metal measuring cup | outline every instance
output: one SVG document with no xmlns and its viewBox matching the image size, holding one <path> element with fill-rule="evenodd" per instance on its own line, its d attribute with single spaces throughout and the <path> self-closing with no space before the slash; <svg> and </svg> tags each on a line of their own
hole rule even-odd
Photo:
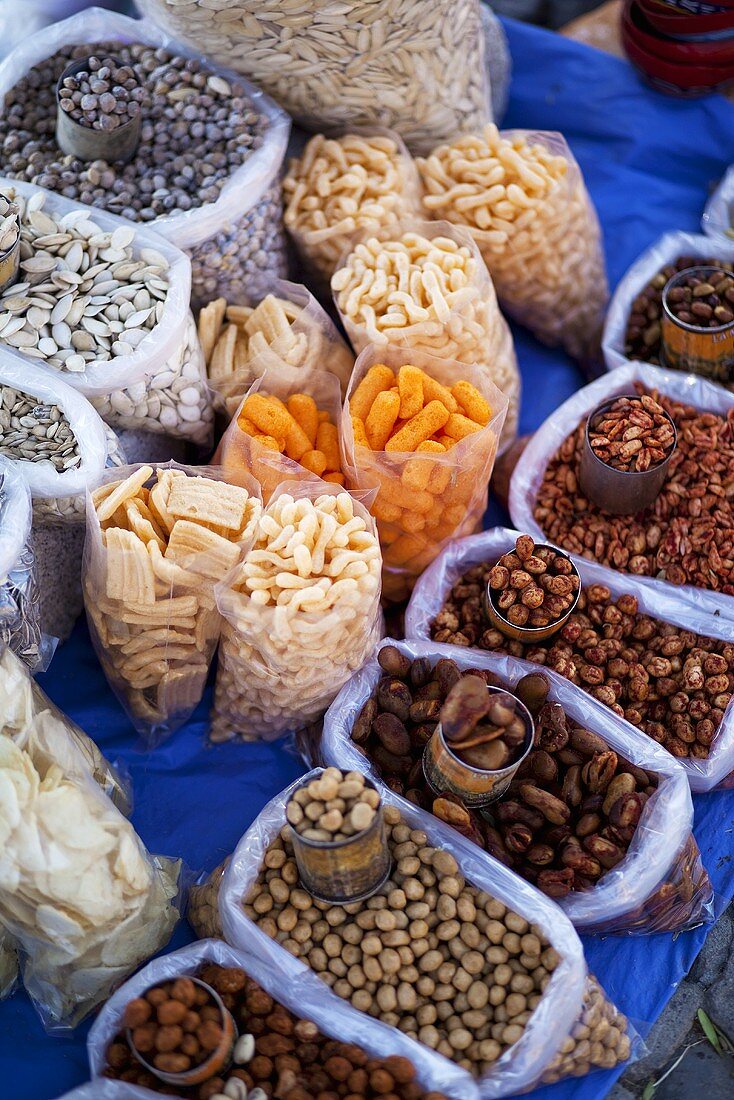
<svg viewBox="0 0 734 1100">
<path fill-rule="evenodd" d="M 84 71 L 89 71 L 89 61 L 93 54 L 70 63 L 60 76 L 56 86 L 57 114 L 55 139 L 62 152 L 85 162 L 100 160 L 108 162 L 127 162 L 134 156 L 139 143 L 142 125 L 142 113 L 140 112 L 112 131 L 106 131 L 82 124 L 62 110 L 60 93 L 65 79 Z M 117 65 L 122 64 L 115 58 L 109 58 Z"/>
</svg>

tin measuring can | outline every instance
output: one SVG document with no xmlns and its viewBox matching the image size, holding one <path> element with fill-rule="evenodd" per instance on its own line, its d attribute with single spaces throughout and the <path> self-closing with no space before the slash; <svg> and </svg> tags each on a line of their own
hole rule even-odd
<svg viewBox="0 0 734 1100">
<path fill-rule="evenodd" d="M 561 630 L 577 606 L 581 591 L 581 581 L 577 568 L 565 552 L 550 544 L 536 543 L 535 548 L 552 550 L 558 556 L 567 560 L 571 567 L 571 574 L 577 578 L 576 594 L 569 607 L 560 618 L 542 627 L 519 626 L 511 623 L 494 604 L 493 591 L 487 581 L 484 591 L 484 607 L 487 617 L 494 627 L 507 637 L 513 640 L 529 644 L 538 644 L 548 639 Z"/>
<path fill-rule="evenodd" d="M 5 195 L 1 195 L 8 205 L 7 215 L 15 214 L 17 218 L 17 235 L 15 241 L 11 246 L 0 253 L 0 292 L 16 281 L 19 269 L 20 257 L 21 226 L 20 221 L 20 209 L 17 203 L 10 199 Z"/>
<path fill-rule="evenodd" d="M 116 129 L 108 131 L 81 124 L 62 110 L 60 93 L 65 79 L 84 71 L 89 71 L 90 56 L 75 60 L 63 71 L 56 84 L 57 115 L 55 136 L 58 145 L 62 152 L 85 162 L 101 160 L 111 163 L 129 161 L 134 155 L 139 144 L 143 117 L 140 112 Z M 110 58 L 117 66 L 121 63 L 114 58 Z"/>
<path fill-rule="evenodd" d="M 701 327 L 680 320 L 670 308 L 669 295 L 671 291 L 685 283 L 692 275 L 703 278 L 705 282 L 728 279 L 734 288 L 734 279 L 728 271 L 712 266 L 699 266 L 686 269 L 673 276 L 664 287 L 662 297 L 661 346 L 661 357 L 664 367 L 694 373 L 721 383 L 734 381 L 734 320 L 716 327 Z"/>
<path fill-rule="evenodd" d="M 223 1003 L 220 996 L 210 985 L 195 977 L 188 975 L 182 975 L 206 991 L 221 1014 L 222 1037 L 218 1045 L 205 1061 L 184 1072 L 174 1073 L 164 1071 L 147 1061 L 145 1055 L 138 1051 L 134 1043 L 132 1030 L 128 1027 L 126 1034 L 128 1044 L 135 1058 L 146 1070 L 165 1083 L 186 1088 L 203 1083 L 220 1074 L 231 1065 L 234 1047 L 238 1037 L 238 1031 L 233 1017 Z"/>
<path fill-rule="evenodd" d="M 318 900 L 338 905 L 345 905 L 364 900 L 376 893 L 389 877 L 391 861 L 384 820 L 382 799 L 381 798 L 371 822 L 364 830 L 344 839 L 328 841 L 307 838 L 298 833 L 295 828 L 291 829 L 291 838 L 301 881 L 306 890 Z M 365 777 L 365 788 L 376 790 L 374 784 Z M 312 776 L 300 786 L 306 787 L 314 780 Z"/>
<path fill-rule="evenodd" d="M 584 436 L 584 441 L 579 468 L 579 485 L 584 496 L 608 513 L 632 515 L 651 507 L 659 494 L 666 479 L 669 463 L 677 447 L 677 430 L 671 417 L 664 413 L 673 433 L 673 442 L 665 459 L 656 466 L 643 471 L 621 470 L 608 465 L 595 454 L 590 442 L 589 434 L 595 423 L 620 399 L 637 400 L 638 394 L 618 394 L 597 406 L 588 416 Z"/>
<path fill-rule="evenodd" d="M 500 799 L 506 791 L 521 764 L 533 747 L 535 730 L 534 721 L 526 706 L 516 696 L 502 688 L 487 685 L 488 692 L 512 696 L 518 714 L 525 724 L 525 739 L 515 761 L 501 769 L 493 770 L 479 769 L 466 763 L 448 746 L 440 722 L 425 748 L 422 760 L 424 776 L 429 786 L 438 797 L 447 792 L 458 796 L 468 809 L 480 809 Z"/>
</svg>

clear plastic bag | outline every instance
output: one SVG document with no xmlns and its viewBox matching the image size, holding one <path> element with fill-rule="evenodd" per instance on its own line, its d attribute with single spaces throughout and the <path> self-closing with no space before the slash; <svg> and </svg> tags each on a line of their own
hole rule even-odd
<svg viewBox="0 0 734 1100">
<path fill-rule="evenodd" d="M 479 366 L 510 401 L 501 443 L 501 451 L 511 444 L 517 433 L 520 393 L 520 377 L 510 330 L 498 307 L 494 286 L 477 247 L 467 229 L 444 222 L 428 222 L 405 219 L 388 228 L 361 236 L 345 256 L 331 282 L 334 298 L 350 342 L 358 354 L 370 343 L 378 350 L 388 344 L 421 350 L 438 358 Z M 442 288 L 436 276 L 436 264 L 451 272 L 451 283 Z M 413 281 L 422 289 L 420 302 L 407 289 Z"/>
<path fill-rule="evenodd" d="M 672 399 L 721 416 L 731 416 L 734 409 L 734 396 L 718 386 L 694 375 L 668 371 L 646 364 L 632 361 L 603 376 L 575 393 L 556 410 L 533 435 L 515 467 L 510 486 L 509 509 L 514 526 L 542 543 L 547 537 L 533 515 L 536 499 L 547 466 L 562 444 L 593 409 L 607 398 L 632 392 L 636 381 Z M 657 576 L 636 576 L 637 583 L 647 588 L 651 586 L 661 592 L 673 592 L 692 607 L 730 622 L 734 620 L 734 596 L 685 584 L 672 585 Z M 644 535 L 648 527 L 632 516 L 629 523 Z M 655 521 L 662 529 L 661 541 L 666 538 L 665 518 L 656 515 Z M 672 531 L 673 555 L 682 535 Z"/>
<path fill-rule="evenodd" d="M 169 286 L 164 302 L 161 319 L 129 354 L 90 362 L 83 371 L 60 371 L 60 377 L 89 400 L 108 424 L 116 428 L 142 430 L 186 439 L 203 446 L 211 443 L 213 414 L 201 349 L 189 305 L 191 289 L 191 263 L 183 252 L 143 225 L 133 227 L 135 236 L 131 246 L 136 260 L 144 251 L 161 256 L 168 266 L 166 276 Z M 132 228 L 128 220 L 65 198 L 36 186 L 0 176 L 0 192 L 24 205 L 35 195 L 43 198 L 42 210 L 56 220 L 66 216 L 83 215 L 82 226 L 92 223 L 105 233 Z M 49 372 L 59 369 L 48 365 Z"/>
<path fill-rule="evenodd" d="M 258 324 L 256 332 L 263 334 L 256 343 L 267 346 L 253 349 L 249 343 L 246 360 L 241 365 L 237 337 L 222 320 L 212 325 L 205 315 L 213 303 L 199 314 L 199 331 L 203 341 L 206 335 L 207 364 L 210 386 L 214 392 L 215 407 L 232 417 L 252 383 L 269 370 L 273 372 L 291 369 L 304 380 L 312 374 L 327 372 L 337 377 L 344 394 L 354 365 L 354 357 L 328 315 L 305 286 L 274 278 L 262 286 L 263 297 L 258 297 L 257 306 L 270 294 L 287 305 L 287 319 L 290 323 L 285 331 L 266 331 Z M 252 338 L 252 325 L 245 321 L 246 332 Z M 219 341 L 223 341 L 221 358 L 216 349 Z"/>
<path fill-rule="evenodd" d="M 307 0 L 296 8 L 286 8 L 277 0 L 223 0 L 223 18 L 212 18 L 210 5 L 203 0 L 183 5 L 171 0 L 137 0 L 142 11 L 167 28 L 173 36 L 249 77 L 278 101 L 304 128 L 320 131 L 351 125 L 381 124 L 399 132 L 412 152 L 423 150 L 461 130 L 473 129 L 491 119 L 490 74 L 485 65 L 485 48 L 479 0 L 424 0 L 419 12 L 411 0 L 350 0 L 334 6 Z"/>
<path fill-rule="evenodd" d="M 215 938 L 220 939 L 224 936 L 219 915 L 219 893 L 224 874 L 229 862 L 229 855 L 209 873 L 201 876 L 189 890 L 187 899 L 186 918 L 199 939 Z"/>
<path fill-rule="evenodd" d="M 575 358 L 586 359 L 598 352 L 608 293 L 600 225 L 580 169 L 562 135 L 550 132 L 510 130 L 499 133 L 490 125 L 483 134 L 456 138 L 452 145 L 437 147 L 427 158 L 418 162 L 424 186 L 423 205 L 428 215 L 466 226 L 477 244 L 493 280 L 503 310 L 550 346 L 562 345 Z M 522 152 L 527 147 L 545 150 L 555 171 L 564 174 L 539 176 L 532 154 Z M 494 185 L 498 174 L 504 186 Z"/>
<path fill-rule="evenodd" d="M 3 859 L 0 871 L 0 920 L 18 944 L 23 982 L 46 1028 L 53 1033 L 74 1027 L 143 961 L 165 945 L 179 916 L 175 903 L 179 864 L 149 856 L 134 829 L 90 775 L 89 760 L 63 716 L 48 707 L 34 712 L 21 732 L 0 737 L 0 768 L 4 791 L 0 806 L 0 830 L 3 840 Z M 17 704 L 6 675 L 0 679 L 2 726 Z"/>
<path fill-rule="evenodd" d="M 197 308 L 219 294 L 235 301 L 241 290 L 254 288 L 265 273 L 287 275 L 285 238 L 278 176 L 286 150 L 291 121 L 274 102 L 252 85 L 246 85 L 246 92 L 256 109 L 269 120 L 261 147 L 231 174 L 216 200 L 185 211 L 179 210 L 160 216 L 148 223 L 156 232 L 189 255 L 192 265 L 192 308 Z M 33 66 L 68 44 L 116 40 L 145 43 L 171 49 L 178 55 L 201 57 L 149 21 L 131 19 L 115 12 L 94 7 L 43 29 L 17 46 L 0 66 L 0 100 Z M 228 70 L 216 67 L 216 76 L 245 83 Z"/>
<path fill-rule="evenodd" d="M 5 929 L 0 928 L 0 1002 L 12 994 L 17 986 L 19 975 L 17 952 L 13 939 Z"/>
<path fill-rule="evenodd" d="M 59 1100 L 150 1100 L 151 1094 L 150 1090 L 116 1080 L 104 1079 L 97 1079 L 84 1084 L 63 1095 Z"/>
<path fill-rule="evenodd" d="M 681 256 L 688 255 L 703 259 L 715 255 L 725 262 L 734 262 L 734 240 L 718 236 L 714 241 L 711 236 L 674 231 L 663 235 L 639 256 L 626 272 L 618 284 L 612 296 L 605 320 L 602 341 L 602 349 L 606 366 L 610 370 L 630 362 L 625 350 L 627 324 L 632 304 L 637 296 L 662 267 L 675 261 Z"/>
<path fill-rule="evenodd" d="M 33 671 L 41 671 L 48 667 L 55 648 L 52 638 L 43 636 L 41 625 L 40 590 L 31 534 L 31 522 L 32 516 L 30 491 L 17 465 L 0 456 L 0 648 L 6 645 Z"/>
<path fill-rule="evenodd" d="M 85 536 L 84 523 L 52 523 L 34 522 L 32 533 L 40 597 L 40 622 L 43 632 L 62 643 L 69 637 L 77 620 L 82 613 L 84 604 L 81 583 L 81 567 Z"/>
<path fill-rule="evenodd" d="M 582 558 L 572 557 L 584 586 L 601 585 L 608 587 L 613 600 L 622 595 L 634 595 L 640 612 L 698 635 L 732 642 L 732 626 L 721 617 L 713 600 L 700 601 L 698 591 L 693 597 L 670 585 L 645 583 L 643 579 L 629 575 L 623 575 Z M 405 615 L 406 638 L 431 641 L 431 625 L 456 581 L 473 565 L 498 559 L 513 544 L 518 533 L 504 528 L 494 528 L 449 545 L 423 574 L 415 588 Z M 734 702 L 732 700 L 714 739 L 708 759 L 678 758 L 677 763 L 684 770 L 692 792 L 701 793 L 726 785 L 726 780 L 734 771 Z M 470 649 L 471 653 L 487 651 Z"/>
<path fill-rule="evenodd" d="M 729 168 L 706 204 L 702 217 L 701 226 L 704 233 L 718 244 L 723 244 L 730 248 L 734 243 L 734 164 Z"/>
<path fill-rule="evenodd" d="M 579 939 L 568 919 L 555 904 L 502 865 L 488 857 L 457 832 L 385 788 L 380 788 L 384 803 L 397 807 L 407 824 L 426 833 L 430 844 L 453 853 L 465 878 L 538 927 L 561 958 L 519 1041 L 511 1047 L 479 1081 L 464 1069 L 398 1030 L 362 1013 L 331 991 L 303 961 L 296 959 L 245 916 L 242 901 L 257 878 L 265 852 L 285 822 L 285 807 L 294 789 L 303 782 L 303 776 L 269 802 L 238 844 L 224 878 L 220 894 L 220 910 L 226 941 L 249 954 L 254 962 L 247 968 L 254 978 L 262 983 L 276 967 L 283 974 L 282 984 L 301 1005 L 309 1004 L 309 1017 L 326 1030 L 338 1026 L 340 1037 L 378 1051 L 381 1056 L 399 1054 L 411 1059 L 426 1087 L 442 1091 L 453 1100 L 483 1100 L 519 1094 L 543 1080 L 584 1010 L 585 993 L 590 980 Z M 623 1034 L 627 1022 L 606 1002 Z M 622 1039 L 625 1049 L 635 1036 L 629 1029 Z"/>
<path fill-rule="evenodd" d="M 214 582 L 249 550 L 260 513 L 260 494 L 255 482 L 243 475 L 241 490 L 227 484 L 219 467 L 187 467 L 171 462 L 154 470 L 149 466 L 134 466 L 108 472 L 87 500 L 87 531 L 82 572 L 84 596 L 91 637 L 105 675 L 138 732 L 155 745 L 187 720 L 202 696 L 209 667 L 219 636 L 221 621 L 214 599 Z M 211 492 L 206 500 L 197 495 L 197 482 L 223 484 L 221 513 L 214 507 Z M 121 529 L 120 512 L 130 526 Z M 111 502 L 120 501 L 111 515 Z M 138 509 L 132 517 L 127 508 Z M 130 502 L 140 499 L 143 507 Z"/>
<path fill-rule="evenodd" d="M 414 162 L 398 134 L 383 127 L 350 127 L 332 140 L 321 133 L 311 138 L 300 156 L 290 160 L 283 182 L 284 221 L 302 262 L 319 292 L 328 295 L 330 280 L 356 233 L 375 231 L 394 223 L 404 216 L 421 216 L 420 183 Z"/>
<path fill-rule="evenodd" d="M 215 588 L 217 607 L 223 618 L 211 732 L 212 741 L 275 739 L 290 730 L 297 730 L 321 716 L 338 691 L 372 651 L 382 632 L 380 605 L 381 557 L 374 523 L 365 506 L 338 487 L 315 479 L 280 484 L 263 514 L 250 555 Z M 260 594 L 268 579 L 258 575 L 280 562 L 285 580 L 276 603 Z M 300 594 L 285 600 L 286 582 Z M 301 508 L 302 501 L 313 501 L 314 508 Z"/>
<path fill-rule="evenodd" d="M 692 834 L 693 808 L 686 776 L 671 755 L 556 673 L 543 669 L 552 682 L 552 701 L 557 701 L 572 720 L 603 737 L 614 751 L 631 763 L 659 776 L 658 790 L 648 799 L 633 839 L 622 862 L 605 873 L 593 888 L 555 899 L 578 930 L 586 933 L 679 931 L 713 918 L 712 889 Z M 366 770 L 379 783 L 378 769 L 351 739 L 351 727 L 384 673 L 374 658 L 341 691 L 325 716 L 321 746 L 325 761 L 344 769 Z M 441 657 L 453 659 L 462 668 L 474 667 L 491 670 L 512 688 L 521 677 L 538 669 L 529 662 L 484 651 L 417 640 L 397 643 L 385 640 L 411 658 L 428 657 L 433 664 Z"/>
<path fill-rule="evenodd" d="M 342 467 L 342 434 L 341 395 L 338 378 L 326 372 L 314 372 L 303 377 L 299 371 L 284 366 L 279 369 L 271 367 L 251 385 L 231 420 L 215 454 L 215 461 L 221 465 L 228 481 L 239 485 L 240 476 L 253 477 L 261 487 L 263 501 L 267 504 L 281 482 L 312 481 L 316 475 L 300 463 L 277 450 L 272 450 L 240 427 L 238 418 L 247 398 L 256 393 L 276 397 L 284 403 L 295 394 L 305 394 L 313 398 L 319 410 L 328 413 L 330 423 L 336 427 L 339 444 L 339 467 Z"/>
<path fill-rule="evenodd" d="M 345 463 L 350 485 L 360 490 L 378 489 L 371 511 L 377 521 L 383 555 L 383 593 L 390 600 L 404 599 L 422 571 L 450 540 L 480 528 L 487 504 L 488 486 L 507 408 L 507 399 L 480 368 L 393 346 L 377 348 L 369 346 L 359 355 L 349 386 L 342 423 Z M 349 409 L 350 398 L 373 364 L 385 364 L 397 373 L 402 365 L 414 365 L 448 388 L 463 379 L 473 385 L 488 402 L 493 416 L 485 428 L 469 435 L 443 454 L 391 453 L 356 445 Z"/>
</svg>

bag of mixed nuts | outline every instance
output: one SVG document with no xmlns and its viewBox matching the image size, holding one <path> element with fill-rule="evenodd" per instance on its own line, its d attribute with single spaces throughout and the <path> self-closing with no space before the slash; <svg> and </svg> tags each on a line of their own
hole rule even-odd
<svg viewBox="0 0 734 1100">
<path fill-rule="evenodd" d="M 390 790 L 378 787 L 390 846 L 401 845 L 391 877 L 381 889 L 384 917 L 375 924 L 375 896 L 362 911 L 357 904 L 350 912 L 349 934 L 342 937 L 342 923 L 334 919 L 328 951 L 374 970 L 376 986 L 374 996 L 363 988 L 350 991 L 349 977 L 340 980 L 326 971 L 329 957 L 312 950 L 301 960 L 302 941 L 291 934 L 283 946 L 273 941 L 278 929 L 274 918 L 289 899 L 280 890 L 275 901 L 268 896 L 270 873 L 264 869 L 286 865 L 300 904 L 313 903 L 297 873 L 284 826 L 287 805 L 297 787 L 324 774 L 313 771 L 284 790 L 266 806 L 235 849 L 220 893 L 220 909 L 226 941 L 252 954 L 252 977 L 264 979 L 272 967 L 283 968 L 288 994 L 309 1005 L 309 1016 L 326 1029 L 339 1022 L 340 1036 L 384 1055 L 403 1055 L 413 1062 L 423 1083 L 450 1096 L 478 1100 L 480 1095 L 513 1096 L 543 1081 L 554 1081 L 568 1074 L 582 1075 L 593 1068 L 586 1038 L 607 1033 L 600 1064 L 608 1068 L 630 1057 L 635 1037 L 626 1020 L 608 1000 L 586 968 L 581 945 L 571 924 L 554 903 L 500 864 L 479 854 L 470 841 Z M 452 990 L 447 968 L 445 994 L 450 1000 L 464 990 L 470 1008 L 462 1016 L 462 1026 L 447 1037 L 440 1015 L 418 1032 L 414 1014 L 422 1004 L 435 1006 L 428 991 L 444 958 L 441 950 L 421 956 L 422 986 L 381 984 L 382 964 L 389 969 L 395 952 L 381 941 L 390 942 L 393 913 L 423 897 L 426 877 L 432 876 L 461 910 L 465 925 L 483 927 L 513 952 L 520 968 L 534 958 L 533 975 L 523 974 L 523 992 L 509 1007 L 520 1014 L 516 1025 L 506 1010 L 501 1021 L 494 1021 L 494 1005 L 505 1001 L 504 972 L 490 947 L 486 960 L 478 949 L 466 956 L 466 985 L 460 977 Z M 451 938 L 459 933 L 460 921 L 452 921 L 440 901 L 440 917 L 429 904 L 419 908 L 429 929 L 442 920 L 439 947 L 448 951 Z M 491 1027 L 491 1039 L 475 1042 L 471 1029 L 484 1024 Z M 474 978 L 487 967 L 493 974 L 489 982 Z M 374 954 L 380 958 L 379 973 L 367 959 Z M 404 1018 L 406 1031 L 396 1025 Z"/>
<path fill-rule="evenodd" d="M 638 577 L 618 573 L 581 558 L 573 558 L 582 582 L 581 598 L 565 629 L 548 640 L 532 644 L 509 640 L 498 633 L 477 606 L 477 598 L 484 589 L 487 563 L 493 563 L 513 542 L 518 532 L 496 527 L 450 545 L 420 578 L 405 615 L 406 637 L 436 641 L 483 651 L 505 652 L 551 669 L 572 681 L 675 755 L 694 793 L 730 785 L 734 766 L 734 705 L 731 700 L 734 659 L 731 631 L 714 606 L 689 598 L 673 586 L 644 584 Z M 643 664 L 620 660 L 621 650 L 631 648 Z"/>
<path fill-rule="evenodd" d="M 286 245 L 278 176 L 287 146 L 291 120 L 268 96 L 234 73 L 209 62 L 147 20 L 135 20 L 108 10 L 92 9 L 45 28 L 18 45 L 4 61 L 0 90 L 0 135 L 19 131 L 24 151 L 8 168 L 17 177 L 27 179 L 31 153 L 36 170 L 32 182 L 54 191 L 74 189 L 72 197 L 149 226 L 190 256 L 192 264 L 192 308 L 197 308 L 220 294 L 234 301 L 243 290 L 252 293 L 265 273 L 287 275 Z M 69 176 L 65 158 L 55 142 L 56 82 L 70 61 L 91 55 L 112 54 L 115 60 L 130 67 L 143 89 L 141 138 L 135 154 L 126 165 L 94 160 Z M 161 137 L 165 137 L 165 154 L 160 154 Z"/>
<path fill-rule="evenodd" d="M 535 666 L 516 658 L 422 641 L 382 644 L 383 658 L 369 662 L 340 693 L 325 718 L 323 740 L 324 759 L 343 767 L 363 767 L 451 825 L 556 900 L 580 932 L 657 932 L 679 930 L 712 918 L 712 886 L 702 865 L 692 831 L 693 809 L 685 774 L 664 750 L 640 734 L 635 734 L 599 703 L 552 672 L 546 677 Z M 430 738 L 448 682 L 462 669 L 476 669 L 510 692 L 516 688 L 535 719 L 535 747 L 498 800 L 487 807 L 481 817 L 450 794 L 438 797 L 425 783 L 421 767 L 426 737 Z M 422 725 L 416 712 L 419 702 L 410 705 L 416 720 L 407 717 L 401 727 L 393 719 L 379 718 L 398 709 L 385 694 L 391 684 L 385 665 L 402 673 L 392 678 L 407 681 L 411 697 L 428 699 L 438 694 L 428 725 Z M 413 683 L 418 672 L 437 692 Z M 396 684 L 407 703 L 406 683 Z"/>
</svg>

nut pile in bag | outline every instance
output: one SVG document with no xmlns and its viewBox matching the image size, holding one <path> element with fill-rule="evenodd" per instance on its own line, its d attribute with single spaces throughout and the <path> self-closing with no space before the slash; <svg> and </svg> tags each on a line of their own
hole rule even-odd
<svg viewBox="0 0 734 1100">
<path fill-rule="evenodd" d="M 175 865 L 150 858 L 129 822 L 99 785 L 90 765 L 96 760 L 97 769 L 104 761 L 32 684 L 22 664 L 5 660 L 0 689 L 0 823 L 3 857 L 0 869 L 0 914 L 4 926 L 22 949 L 22 981 L 49 1030 L 74 1026 L 143 961 L 165 945 L 179 916 L 173 901 L 177 891 Z"/>
<path fill-rule="evenodd" d="M 416 1069 L 406 1057 L 375 1058 L 355 1044 L 329 1038 L 308 1018 L 300 1017 L 281 1004 L 240 967 L 204 962 L 191 974 L 215 992 L 239 1029 L 229 1068 L 223 1067 L 198 1087 L 183 1088 L 194 1100 L 209 1100 L 216 1095 L 252 1100 L 262 1100 L 269 1095 L 306 1098 L 319 1096 L 376 1098 L 388 1094 L 398 1100 L 446 1100 L 442 1093 L 425 1091 L 416 1080 Z M 177 978 L 158 982 L 128 1002 L 120 1019 L 120 1030 L 106 1046 L 104 1076 L 160 1092 L 167 1091 L 161 1081 L 143 1067 L 133 1054 L 133 1048 L 160 1069 L 186 1073 L 197 1058 L 212 1054 L 211 1047 L 222 1033 L 220 1012 L 205 990 L 183 973 Z"/>
<path fill-rule="evenodd" d="M 284 365 L 307 375 L 317 371 L 328 371 L 339 379 L 342 390 L 346 389 L 353 365 L 353 358 L 331 320 L 305 287 L 282 280 L 275 280 L 273 292 L 264 296 L 255 306 L 232 305 L 222 298 L 212 301 L 200 311 L 198 327 L 210 383 L 220 404 L 231 417 L 252 383 L 270 368 L 277 369 Z"/>
<path fill-rule="evenodd" d="M 401 215 L 419 213 L 419 186 L 415 166 L 398 137 L 388 131 L 345 133 L 336 139 L 317 134 L 307 144 L 301 157 L 292 159 L 283 182 L 285 204 L 284 222 L 295 242 L 301 258 L 320 285 L 327 288 L 343 254 L 357 233 L 378 229 L 398 220 Z"/>
<path fill-rule="evenodd" d="M 315 479 L 300 486 L 284 484 L 263 513 L 257 525 L 251 550 L 236 569 L 217 588 L 217 604 L 223 619 L 211 736 L 213 740 L 274 738 L 291 729 L 299 728 L 321 715 L 345 681 L 368 658 L 381 632 L 379 601 L 382 561 L 374 524 L 363 506 L 348 494 Z"/>
<path fill-rule="evenodd" d="M 510 402 L 503 440 L 508 445 L 516 435 L 520 387 L 520 381 L 511 334 L 498 308 L 493 284 L 474 242 L 465 229 L 444 223 L 405 222 L 369 235 L 355 245 L 332 278 L 331 285 L 339 312 L 353 347 L 359 352 L 369 343 L 379 350 L 389 344 L 420 350 L 434 357 L 480 367 Z"/>
<path fill-rule="evenodd" d="M 154 739 L 166 735 L 188 718 L 201 697 L 220 629 L 220 617 L 214 600 L 214 582 L 230 571 L 250 544 L 260 513 L 259 500 L 243 488 L 215 480 L 218 470 L 203 468 L 209 476 L 197 476 L 192 469 L 172 465 L 156 470 L 144 464 L 120 479 L 113 475 L 91 494 L 88 511 L 88 537 L 85 549 L 84 594 L 92 638 L 106 676 L 139 731 Z"/>
<path fill-rule="evenodd" d="M 734 408 L 723 414 L 702 411 L 635 381 L 634 392 L 652 397 L 675 422 L 678 440 L 660 493 L 652 507 L 633 516 L 614 516 L 602 510 L 582 494 L 578 481 L 579 464 L 584 441 L 585 420 L 570 434 L 550 460 L 538 489 L 533 510 L 534 518 L 548 538 L 566 551 L 590 558 L 618 570 L 642 576 L 653 576 L 678 585 L 689 584 L 730 595 L 734 594 L 734 518 L 727 488 L 734 473 Z"/>
<path fill-rule="evenodd" d="M 377 654 L 382 675 L 374 691 L 357 712 L 349 736 L 374 765 L 389 787 L 437 816 L 555 899 L 591 890 L 638 845 L 635 835 L 647 803 L 659 785 L 659 776 L 633 764 L 611 748 L 602 735 L 568 716 L 548 678 L 542 672 L 527 673 L 510 688 L 506 679 L 485 667 L 460 666 L 448 656 L 412 658 L 393 645 L 384 645 Z M 510 691 L 527 707 L 536 722 L 533 750 L 525 756 L 501 798 L 479 813 L 466 806 L 459 795 L 434 789 L 427 781 L 423 761 L 425 747 L 434 735 L 437 720 L 446 725 L 452 690 L 466 678 Z M 601 930 L 665 930 L 690 926 L 705 918 L 712 891 L 689 826 L 677 858 L 666 864 L 661 880 L 635 910 L 622 911 L 604 924 L 604 913 L 568 910 L 572 918 Z M 497 760 L 492 751 L 498 742 L 494 733 L 489 743 L 473 750 L 472 766 L 494 770 L 507 765 L 509 753 Z M 683 800 L 690 816 L 690 802 L 682 782 Z M 461 728 L 466 733 L 464 707 Z"/>
<path fill-rule="evenodd" d="M 345 435 L 346 464 L 350 483 L 361 489 L 378 489 L 371 510 L 377 521 L 384 559 L 383 594 L 392 601 L 406 597 L 415 579 L 448 540 L 473 531 L 480 523 L 487 504 L 487 486 L 497 451 L 507 406 L 505 396 L 489 382 L 481 368 L 433 359 L 424 354 L 391 348 L 381 361 L 381 349 L 367 349 L 358 359 L 348 390 L 349 422 Z"/>
<path fill-rule="evenodd" d="M 545 343 L 564 346 L 574 357 L 585 358 L 597 352 L 608 294 L 600 227 L 580 170 L 560 134 L 513 131 L 501 134 L 494 125 L 488 125 L 481 134 L 462 135 L 417 162 L 424 188 L 423 207 L 430 216 L 466 226 L 479 247 L 491 275 L 503 308 Z"/>
<path fill-rule="evenodd" d="M 0 457 L 0 650 L 7 646 L 34 671 L 42 669 L 53 650 L 51 641 L 43 637 L 40 622 L 40 591 L 31 533 L 32 512 L 30 491 L 17 466 Z"/>
<path fill-rule="evenodd" d="M 571 960 L 577 950 L 561 912 L 539 912 L 547 903 L 531 890 L 536 922 L 521 915 L 529 900 L 519 892 L 517 908 L 471 883 L 471 874 L 502 883 L 500 897 L 511 893 L 497 864 L 465 873 L 466 847 L 450 852 L 445 830 L 415 808 L 389 800 L 383 812 L 393 864 L 389 880 L 369 899 L 338 907 L 313 899 L 299 878 L 288 824 L 278 828 L 269 818 L 268 839 L 260 835 L 257 847 L 262 864 L 243 901 L 248 922 L 235 921 L 229 908 L 235 901 L 237 851 L 227 874 L 226 923 L 245 942 L 250 921 L 313 971 L 337 997 L 403 1036 L 416 1040 L 431 1079 L 448 1081 L 449 1066 L 471 1076 L 460 1078 L 465 1089 L 473 1077 L 492 1082 L 502 1096 L 510 1084 L 557 1080 L 568 1073 L 583 1074 L 598 1066 L 610 1067 L 629 1057 L 631 1044 L 626 1020 L 606 999 L 594 980 L 577 971 Z M 531 1044 L 540 1027 L 549 1028 L 551 1004 L 557 1001 L 564 977 L 563 1010 L 527 1062 Z M 382 1031 L 383 1050 L 395 1050 L 397 1040 Z M 311 989 L 300 969 L 291 971 L 306 989 Z M 365 1020 L 365 1033 L 377 1038 L 376 1026 Z M 502 1066 L 510 1073 L 505 1083 Z"/>
<path fill-rule="evenodd" d="M 309 129 L 378 124 L 398 130 L 411 149 L 424 151 L 458 131 L 476 128 L 491 119 L 490 80 L 484 66 L 485 49 L 480 4 L 475 0 L 424 0 L 418 14 L 412 0 L 348 0 L 335 8 L 313 0 L 305 0 L 296 8 L 283 7 L 279 0 L 241 0 L 227 8 L 227 19 L 213 17 L 207 0 L 141 0 L 141 9 L 175 36 L 245 75 L 273 96 L 300 124 Z"/>
</svg>

